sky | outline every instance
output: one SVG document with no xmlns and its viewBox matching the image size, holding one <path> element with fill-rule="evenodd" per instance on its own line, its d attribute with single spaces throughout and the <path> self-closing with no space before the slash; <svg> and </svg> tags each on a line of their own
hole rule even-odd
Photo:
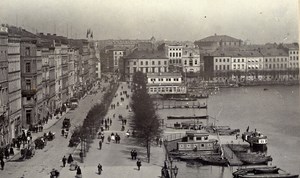
<svg viewBox="0 0 300 178">
<path fill-rule="evenodd" d="M 215 34 L 232 36 L 252 44 L 261 44 L 269 42 L 286 43 L 298 41 L 299 32 L 298 28 L 299 12 L 299 0 L 83 0 L 0 0 L 0 23 L 20 26 L 32 32 L 54 33 L 72 38 L 85 38 L 86 32 L 89 27 L 94 33 L 94 39 L 149 39 L 153 36 L 158 40 L 195 41 Z"/>
</svg>

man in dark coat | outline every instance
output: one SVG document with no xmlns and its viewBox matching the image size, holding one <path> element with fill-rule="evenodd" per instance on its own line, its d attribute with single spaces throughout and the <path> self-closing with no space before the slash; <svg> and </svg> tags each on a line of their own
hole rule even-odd
<svg viewBox="0 0 300 178">
<path fill-rule="evenodd" d="M 131 150 L 131 158 L 133 161 L 134 157 L 134 150 Z"/>
<path fill-rule="evenodd" d="M 141 166 L 141 161 L 142 160 L 138 159 L 136 165 L 137 163 L 138 170 L 140 170 L 140 168 L 142 165 Z"/>
<path fill-rule="evenodd" d="M 100 138 L 99 143 L 99 148 L 101 151 L 102 147 L 102 140 Z"/>
<path fill-rule="evenodd" d="M 3 159 L 0 160 L 1 164 L 1 169 L 4 170 L 4 167 L 5 163 Z"/>
<path fill-rule="evenodd" d="M 67 160 L 65 156 L 63 156 L 62 160 L 63 164 L 63 167 L 65 167 L 66 163 Z"/>
<path fill-rule="evenodd" d="M 72 155 L 70 154 L 67 161 L 68 163 L 69 164 L 73 162 L 74 161 Z"/>
<path fill-rule="evenodd" d="M 81 175 L 82 174 L 80 166 L 77 167 L 76 175 Z"/>
</svg>

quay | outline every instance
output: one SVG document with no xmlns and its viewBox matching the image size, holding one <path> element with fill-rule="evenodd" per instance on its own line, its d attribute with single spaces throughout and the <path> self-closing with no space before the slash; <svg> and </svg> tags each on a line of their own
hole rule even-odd
<svg viewBox="0 0 300 178">
<path fill-rule="evenodd" d="M 230 166 L 240 166 L 244 164 L 240 161 L 240 160 L 235 154 L 228 146 L 229 145 L 222 145 L 222 149 L 223 149 L 224 156 L 228 162 Z"/>
</svg>

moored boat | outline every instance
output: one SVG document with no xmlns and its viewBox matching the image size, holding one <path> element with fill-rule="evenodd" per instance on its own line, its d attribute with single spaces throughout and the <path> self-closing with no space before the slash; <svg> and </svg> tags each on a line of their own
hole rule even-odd
<svg viewBox="0 0 300 178">
<path fill-rule="evenodd" d="M 256 131 L 253 131 L 249 132 L 247 128 L 247 131 L 242 134 L 242 139 L 250 144 L 250 148 L 251 147 L 255 150 L 265 151 L 267 149 L 267 145 L 268 139 L 267 141 L 267 136 L 265 136 L 259 132 L 255 130 Z"/>
<path fill-rule="evenodd" d="M 298 178 L 298 175 L 290 174 L 275 166 L 273 167 L 251 167 L 241 168 L 234 172 L 233 173 L 233 177 L 236 178 Z"/>
<path fill-rule="evenodd" d="M 207 116 L 167 116 L 167 119 L 171 120 L 172 119 L 206 119 L 209 117 Z"/>
</svg>

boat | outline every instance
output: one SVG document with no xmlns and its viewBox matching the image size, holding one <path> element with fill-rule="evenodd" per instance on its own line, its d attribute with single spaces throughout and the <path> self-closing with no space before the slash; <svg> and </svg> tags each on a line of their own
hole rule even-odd
<svg viewBox="0 0 300 178">
<path fill-rule="evenodd" d="M 257 165 L 266 164 L 270 161 L 272 161 L 272 157 L 270 156 L 265 156 L 264 154 L 252 153 L 240 153 L 242 154 L 237 154 L 237 155 L 242 162 L 247 165 Z"/>
<path fill-rule="evenodd" d="M 247 127 L 247 131 L 242 134 L 242 139 L 250 144 L 250 148 L 251 147 L 255 150 L 263 151 L 267 150 L 267 145 L 268 139 L 267 141 L 267 136 L 265 136 L 259 132 L 255 130 L 256 131 L 253 131 L 249 132 Z"/>
<path fill-rule="evenodd" d="M 264 91 L 267 91 L 268 89 L 269 88 L 264 88 Z"/>
<path fill-rule="evenodd" d="M 239 168 L 237 171 L 233 172 L 233 177 L 236 178 L 298 178 L 299 175 L 290 174 L 280 169 L 275 166 L 271 167 L 255 167 Z"/>
<path fill-rule="evenodd" d="M 196 98 L 169 98 L 168 100 L 182 101 L 195 101 L 198 99 Z"/>
<path fill-rule="evenodd" d="M 228 164 L 228 161 L 220 155 L 202 155 L 204 156 L 200 156 L 199 159 L 200 162 L 205 165 L 210 165 L 225 166 Z"/>
<path fill-rule="evenodd" d="M 167 119 L 171 120 L 174 119 L 206 119 L 209 117 L 207 116 L 167 116 Z"/>
</svg>

